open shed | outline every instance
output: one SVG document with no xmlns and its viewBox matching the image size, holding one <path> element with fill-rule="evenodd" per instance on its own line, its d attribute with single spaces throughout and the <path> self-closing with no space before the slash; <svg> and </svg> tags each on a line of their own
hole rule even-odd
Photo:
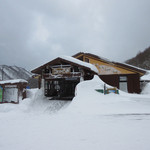
<svg viewBox="0 0 150 150">
<path fill-rule="evenodd" d="M 26 98 L 26 92 L 25 90 L 28 82 L 26 80 L 20 79 L 14 79 L 16 80 L 12 80 L 0 81 L 0 103 L 15 103 L 15 104 L 19 103 L 19 99 L 23 99 Z"/>
</svg>

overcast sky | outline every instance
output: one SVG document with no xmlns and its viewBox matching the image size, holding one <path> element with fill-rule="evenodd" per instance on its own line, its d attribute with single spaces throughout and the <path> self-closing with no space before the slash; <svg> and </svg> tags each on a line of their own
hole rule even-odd
<svg viewBox="0 0 150 150">
<path fill-rule="evenodd" d="M 71 56 L 78 52 L 88 52 L 116 61 L 122 62 L 134 56 L 139 52 L 150 46 L 150 0 L 0 0 L 0 64 L 15 65 L 31 70 L 61 55 L 67 55 Z"/>
</svg>

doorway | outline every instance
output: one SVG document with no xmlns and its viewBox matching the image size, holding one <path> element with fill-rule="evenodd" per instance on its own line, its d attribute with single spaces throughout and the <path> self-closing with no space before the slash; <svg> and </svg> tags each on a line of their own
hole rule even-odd
<svg viewBox="0 0 150 150">
<path fill-rule="evenodd" d="M 65 78 L 61 79 L 57 79 L 53 80 L 45 81 L 45 96 L 47 97 L 51 97 L 51 99 L 67 100 L 72 100 L 75 95 L 75 88 L 76 86 L 79 82 L 80 81 L 79 78 L 68 78 L 64 79 Z"/>
</svg>

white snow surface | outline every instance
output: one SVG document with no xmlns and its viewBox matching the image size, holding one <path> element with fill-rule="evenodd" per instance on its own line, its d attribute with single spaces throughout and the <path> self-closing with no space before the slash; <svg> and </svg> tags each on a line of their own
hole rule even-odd
<svg viewBox="0 0 150 150">
<path fill-rule="evenodd" d="M 149 69 L 145 75 L 141 77 L 141 80 L 145 80 L 150 81 L 150 72 Z"/>
<path fill-rule="evenodd" d="M 150 83 L 147 83 L 143 90 L 142 89 L 142 94 L 150 94 Z"/>
<path fill-rule="evenodd" d="M 0 81 L 0 84 L 7 84 L 10 83 L 8 84 L 21 83 L 27 83 L 27 81 L 23 79 L 14 79 L 12 80 L 6 80 Z"/>
<path fill-rule="evenodd" d="M 58 58 L 61 58 L 72 62 L 77 64 L 81 65 L 90 69 L 96 73 L 99 73 L 98 69 L 93 65 L 89 63 L 85 62 L 82 61 L 73 57 L 69 56 L 61 56 Z"/>
<path fill-rule="evenodd" d="M 105 95 L 94 90 L 97 89 L 103 89 L 104 83 L 96 75 L 92 81 L 84 81 L 78 84 L 76 88 L 76 95 L 72 102 L 64 101 L 55 101 L 49 100 L 42 95 L 43 90 L 34 89 L 27 91 L 28 98 L 20 102 L 18 105 L 14 104 L 0 104 L 0 120 L 1 124 L 0 141 L 0 150 L 42 150 L 40 149 L 49 150 L 119 150 L 150 150 L 150 145 L 149 141 L 150 137 L 150 94 L 130 94 L 120 91 L 119 90 L 119 95 L 113 94 Z"/>
</svg>

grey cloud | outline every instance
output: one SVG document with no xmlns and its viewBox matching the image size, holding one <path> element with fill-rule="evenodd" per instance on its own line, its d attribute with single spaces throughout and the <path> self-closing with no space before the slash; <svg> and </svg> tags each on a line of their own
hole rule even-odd
<svg viewBox="0 0 150 150">
<path fill-rule="evenodd" d="M 72 55 L 80 51 L 84 51 L 94 53 L 100 56 L 119 61 L 123 61 L 136 55 L 139 51 L 144 49 L 149 46 L 150 32 L 149 28 L 150 20 L 149 16 L 150 12 L 149 8 L 150 4 L 150 0 L 128 0 L 124 1 L 116 0 L 96 0 L 92 1 L 88 0 L 78 0 L 74 1 L 70 0 L 58 0 L 54 1 L 50 0 L 36 0 L 25 1 L 15 0 L 11 1 L 7 0 L 0 0 L 0 18 L 1 22 L 0 27 L 0 64 L 16 65 L 24 67 L 28 69 L 32 69 L 60 55 Z"/>
</svg>

